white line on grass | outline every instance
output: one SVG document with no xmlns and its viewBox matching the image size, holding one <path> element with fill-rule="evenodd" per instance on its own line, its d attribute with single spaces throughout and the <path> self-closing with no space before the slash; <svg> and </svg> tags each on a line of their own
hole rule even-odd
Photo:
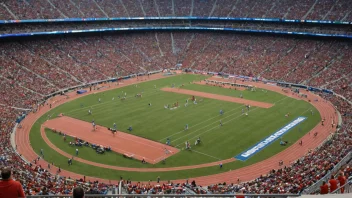
<svg viewBox="0 0 352 198">
<path fill-rule="evenodd" d="M 218 160 L 222 160 L 222 159 L 209 155 L 205 153 L 200 152 L 195 150 L 190 150 L 193 152 L 194 152 L 207 156 Z"/>
<path fill-rule="evenodd" d="M 187 134 L 176 139 L 170 142 L 173 142 L 183 138 L 192 134 L 195 132 L 196 132 L 202 129 L 203 128 L 205 128 L 203 127 L 197 130 Z M 219 127 L 219 125 L 216 125 L 216 126 L 209 129 L 189 139 L 192 139 L 199 136 L 200 135 Z M 242 114 L 238 116 L 237 116 L 232 119 L 230 119 L 229 121 L 222 123 L 224 124 L 236 119 L 246 114 Z M 251 112 L 259 108 L 256 107 L 251 110 L 248 112 Z M 182 144 L 184 143 L 182 143 L 176 146 L 177 147 Z M 219 120 L 215 121 L 217 122 L 221 121 Z M 210 125 L 212 124 L 210 124 L 206 126 L 205 127 L 206 127 Z M 216 122 L 211 123 L 213 124 L 214 123 Z"/>
<path fill-rule="evenodd" d="M 166 139 L 174 136 L 183 132 L 185 131 L 183 130 L 180 131 L 175 133 L 159 140 L 157 141 L 161 142 L 162 140 L 166 140 Z M 211 118 L 210 118 L 207 120 L 201 122 L 192 126 L 193 127 L 189 127 L 189 129 L 199 125 L 203 123 L 208 122 L 208 121 L 216 118 L 219 116 L 215 116 Z M 241 108 L 244 108 L 244 106 L 240 106 L 238 107 L 230 110 L 227 112 L 231 112 Z M 225 117 L 222 118 L 225 119 L 234 115 L 238 113 L 233 113 L 235 114 L 231 114 Z M 103 119 L 100 119 L 100 121 L 106 120 L 107 118 Z M 98 111 L 100 111 L 100 109 L 95 109 Z M 204 125 L 203 128 L 205 127 Z M 215 123 L 214 121 L 213 123 Z M 208 124 L 207 126 L 209 126 Z"/>
<path fill-rule="evenodd" d="M 130 108 L 128 109 L 132 109 L 132 107 L 133 107 L 133 110 L 137 109 L 141 109 L 139 108 L 145 106 L 145 104 L 139 104 L 135 106 L 128 107 Z M 94 114 L 97 115 L 98 115 L 101 114 L 106 112 L 100 112 L 102 111 L 106 109 L 106 108 L 100 108 L 95 110 L 97 111 L 95 112 L 99 112 Z M 105 117 L 101 119 L 99 119 L 99 122 L 102 122 L 108 119 L 109 119 L 109 117 Z M 199 108 L 203 103 L 198 103 Z M 183 108 L 182 104 L 180 107 L 179 105 L 179 108 Z M 161 109 L 164 110 L 164 108 Z M 131 104 L 130 102 L 129 104 Z M 160 139 L 159 141 L 161 141 Z"/>
<path fill-rule="evenodd" d="M 216 118 L 217 117 L 219 116 L 215 116 L 211 118 L 210 118 L 199 123 L 194 125 L 191 127 L 189 127 L 189 129 L 199 125 L 205 122 L 209 122 L 208 121 Z M 166 139 L 174 136 L 180 133 L 184 132 L 184 130 L 183 130 L 180 131 L 175 133 L 159 140 L 159 142 Z M 227 111 L 230 112 L 231 112 L 238 109 L 242 107 L 243 109 L 243 106 L 239 106 L 241 107 L 235 108 L 234 109 Z M 231 116 L 235 114 L 231 114 L 228 116 L 223 118 L 226 118 Z"/>
<path fill-rule="evenodd" d="M 113 88 L 113 89 L 100 92 L 97 92 L 99 93 L 97 94 L 102 93 L 107 91 L 120 90 L 120 88 L 124 88 L 134 85 L 143 83 L 144 82 L 140 82 L 136 81 L 138 82 L 134 82 L 126 86 L 119 87 Z M 166 77 L 161 77 L 163 78 L 158 78 L 146 81 L 149 82 L 150 82 L 158 80 L 168 78 Z M 74 111 L 79 110 L 81 109 L 77 109 L 73 110 Z M 149 90 L 156 90 L 154 89 L 146 89 Z M 67 113 L 72 112 L 72 111 L 68 111 L 70 112 L 65 112 Z M 120 84 L 124 84 L 123 82 Z M 159 90 L 161 89 L 156 89 Z"/>
<path fill-rule="evenodd" d="M 72 113 L 73 112 L 86 110 L 86 109 L 98 106 L 106 105 L 112 103 L 116 101 L 114 100 L 113 102 L 111 99 L 111 101 L 100 103 L 93 105 L 77 109 L 72 110 L 65 113 L 66 114 Z M 159 92 L 157 91 L 153 91 L 155 92 L 149 92 L 145 94 L 142 95 L 144 95 L 151 96 Z M 135 96 L 129 96 L 127 97 L 125 98 L 127 99 Z M 118 101 L 119 101 L 119 99 L 115 100 Z"/>
<path fill-rule="evenodd" d="M 215 116 L 212 118 L 210 118 L 206 120 L 194 125 L 192 127 L 188 127 L 190 128 L 188 129 L 193 128 L 196 126 L 208 121 L 216 118 L 217 117 L 219 116 Z M 159 142 L 166 139 L 170 137 L 172 137 L 180 133 L 184 132 L 184 130 L 180 130 L 182 131 L 177 132 L 174 134 L 168 136 L 159 140 Z M 274 105 L 279 102 L 289 97 L 285 97 L 275 102 Z M 242 107 L 243 109 L 243 106 L 239 106 L 238 108 L 233 109 L 227 112 L 231 112 L 238 109 Z M 231 114 L 231 115 L 224 118 L 224 119 L 233 115 L 235 114 Z M 206 126 L 208 126 L 212 124 L 212 123 L 208 125 Z"/>
<path fill-rule="evenodd" d="M 198 134 L 195 136 L 189 139 L 190 140 L 195 138 L 202 134 L 206 133 L 214 129 L 219 127 L 220 126 L 216 126 L 207 130 L 202 133 Z M 242 113 L 242 115 L 234 117 L 234 118 L 229 120 L 229 121 L 224 122 L 223 124 L 227 123 L 240 117 L 244 115 Z M 197 131 L 199 130 L 197 130 L 193 132 L 183 136 L 172 141 L 171 142 L 178 140 L 191 134 Z M 275 104 L 282 101 L 283 100 L 287 99 L 288 98 L 290 97 L 286 97 L 284 98 L 283 98 L 274 103 Z M 256 107 L 253 109 L 249 111 L 253 111 L 259 108 Z M 174 147 L 177 147 L 182 144 L 184 144 L 182 143 L 180 144 L 179 144 L 176 146 Z"/>
<path fill-rule="evenodd" d="M 311 109 L 309 109 L 305 110 L 302 114 L 301 112 L 301 116 L 306 113 L 306 112 L 310 110 Z"/>
</svg>

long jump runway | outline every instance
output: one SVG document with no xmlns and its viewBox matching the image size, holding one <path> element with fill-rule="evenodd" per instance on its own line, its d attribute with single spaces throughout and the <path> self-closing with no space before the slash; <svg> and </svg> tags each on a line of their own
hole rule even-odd
<svg viewBox="0 0 352 198">
<path fill-rule="evenodd" d="M 149 163 L 153 164 L 157 163 L 165 158 L 169 157 L 180 151 L 173 147 L 157 142 L 133 135 L 126 133 L 118 131 L 115 135 L 105 127 L 101 126 L 97 126 L 96 130 L 93 130 L 92 124 L 87 122 L 66 116 L 62 116 L 51 120 L 46 121 L 43 125 L 45 128 L 54 129 L 63 133 L 70 136 L 76 137 L 85 141 L 96 144 L 104 146 L 110 146 L 113 151 L 130 156 L 137 159 L 142 160 L 143 158 Z M 168 150 L 168 153 L 165 152 L 165 149 Z"/>
<path fill-rule="evenodd" d="M 167 87 L 160 89 L 163 91 L 176 93 L 180 94 L 184 94 L 193 96 L 197 96 L 207 98 L 219 100 L 247 105 L 255 106 L 263 108 L 269 108 L 273 106 L 273 104 L 269 103 L 256 101 L 239 98 L 228 96 L 215 94 L 202 92 L 198 91 L 188 90 L 184 89 L 172 88 L 168 88 Z"/>
</svg>

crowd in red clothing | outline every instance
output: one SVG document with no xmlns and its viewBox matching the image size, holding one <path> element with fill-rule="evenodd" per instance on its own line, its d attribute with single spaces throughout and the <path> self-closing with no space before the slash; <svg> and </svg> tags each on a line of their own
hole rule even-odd
<svg viewBox="0 0 352 198">
<path fill-rule="evenodd" d="M 307 19 L 316 20 L 327 20 L 352 21 L 351 6 L 348 0 L 332 1 L 299 0 L 295 1 L 285 0 L 264 0 L 260 1 L 250 0 L 241 0 L 237 1 L 227 0 L 218 1 L 214 0 L 210 0 L 204 1 L 200 0 L 190 1 L 186 0 L 170 1 L 157 0 L 155 1 L 134 1 L 127 0 L 115 1 L 111 0 L 97 1 L 86 1 L 72 0 L 68 2 L 64 2 L 59 0 L 53 0 L 49 1 L 8 1 L 0 3 L 0 20 L 17 19 L 42 19 L 65 18 L 98 18 L 121 17 L 141 17 L 150 16 L 154 17 L 163 16 L 188 16 L 211 17 L 237 17 L 260 18 L 275 18 L 296 19 L 303 20 Z"/>
<path fill-rule="evenodd" d="M 128 182 L 124 181 L 126 182 L 123 186 L 127 193 L 130 194 L 189 194 L 189 185 L 184 183 L 182 184 L 175 184 L 171 182 L 167 183 L 159 184 L 154 184 L 154 185 L 147 183 L 149 184 L 144 184 L 139 182 L 135 184 L 130 183 L 132 182 Z"/>
<path fill-rule="evenodd" d="M 337 178 L 333 175 L 331 175 L 331 178 L 326 182 L 324 181 L 322 185 L 320 187 L 320 194 L 325 194 L 332 193 L 338 189 L 339 187 L 339 193 L 343 194 L 345 190 L 345 189 L 344 185 L 346 184 L 348 179 L 351 179 L 352 173 L 352 169 L 348 166 L 347 166 L 341 170 L 340 171 Z M 347 177 L 350 176 L 350 178 Z"/>
<path fill-rule="evenodd" d="M 211 33 L 173 32 L 152 32 L 154 33 L 94 36 L 59 38 L 41 40 L 2 42 L 0 46 L 0 56 L 2 65 L 0 67 L 0 91 L 1 135 L 0 144 L 1 166 L 8 165 L 19 171 L 14 172 L 14 178 L 22 183 L 26 194 L 37 194 L 45 191 L 51 194 L 61 194 L 68 193 L 79 181 L 68 184 L 67 179 L 49 174 L 43 167 L 39 167 L 34 164 L 26 164 L 15 152 L 12 148 L 9 140 L 16 118 L 21 114 L 22 110 L 15 110 L 11 107 L 30 109 L 47 95 L 53 92 L 68 87 L 117 76 L 174 67 L 177 63 L 182 63 L 186 67 L 208 71 L 218 71 L 253 76 L 260 76 L 265 78 L 312 85 L 331 89 L 351 100 L 352 98 L 351 81 L 352 47 L 351 43 L 334 40 L 317 40 L 265 37 L 249 35 L 217 34 Z M 297 193 L 318 180 L 351 150 L 352 140 L 352 132 L 351 105 L 346 102 L 331 95 L 323 95 L 338 108 L 343 115 L 343 124 L 339 132 L 335 135 L 321 147 L 295 162 L 290 166 L 275 170 L 250 182 L 231 185 L 215 185 L 208 188 L 181 186 L 164 184 L 160 186 L 138 185 L 127 184 L 127 188 L 129 193 L 141 193 L 150 192 L 161 193 L 177 187 L 177 192 L 182 193 L 190 189 L 197 193 L 230 193 L 234 192 L 253 193 Z M 110 185 L 96 183 L 92 182 L 88 185 L 91 191 L 104 193 Z M 33 16 L 33 12 L 25 16 Z"/>
<path fill-rule="evenodd" d="M 88 36 L 44 39 L 16 42 L 3 42 L 0 46 L 0 57 L 2 64 L 0 68 L 0 85 L 5 88 L 0 90 L 1 104 L 24 108 L 30 108 L 45 96 L 60 89 L 114 77 L 174 67 L 178 64 L 182 64 L 182 67 L 206 71 L 212 71 L 257 77 L 259 76 L 271 80 L 276 80 L 304 84 L 332 90 L 350 100 L 352 99 L 351 77 L 352 47 L 351 43 L 335 40 L 324 40 L 296 39 L 280 37 L 209 33 L 159 32 L 155 33 L 107 35 L 101 36 Z"/>
</svg>

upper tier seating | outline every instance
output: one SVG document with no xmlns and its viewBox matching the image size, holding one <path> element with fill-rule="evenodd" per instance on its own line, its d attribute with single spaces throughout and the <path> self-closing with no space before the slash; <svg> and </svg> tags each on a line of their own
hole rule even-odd
<svg viewBox="0 0 352 198">
<path fill-rule="evenodd" d="M 341 0 L 337 1 L 327 0 L 263 0 L 259 1 L 255 0 L 223 0 L 219 1 L 213 0 L 175 0 L 171 1 L 161 0 L 152 1 L 144 0 L 122 0 L 118 1 L 108 0 L 72 0 L 68 1 L 56 0 L 42 0 L 38 1 L 26 0 L 13 0 L 0 3 L 0 20 L 21 19 L 42 19 L 65 18 L 97 18 L 116 17 L 175 16 L 223 17 L 273 18 L 279 18 L 304 20 L 308 19 L 315 20 L 323 20 L 352 21 L 352 6 L 349 0 Z"/>
</svg>

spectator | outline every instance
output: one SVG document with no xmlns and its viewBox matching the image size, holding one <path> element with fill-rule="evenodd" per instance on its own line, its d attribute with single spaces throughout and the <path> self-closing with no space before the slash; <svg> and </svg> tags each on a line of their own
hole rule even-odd
<svg viewBox="0 0 352 198">
<path fill-rule="evenodd" d="M 330 192 L 331 192 L 335 191 L 338 187 L 338 182 L 335 178 L 334 180 L 334 176 L 332 174 L 331 177 L 329 181 L 330 187 Z"/>
<path fill-rule="evenodd" d="M 320 187 L 320 194 L 328 194 L 329 192 L 329 186 L 328 185 L 324 180 L 323 183 Z"/>
<path fill-rule="evenodd" d="M 73 194 L 73 198 L 84 198 L 84 190 L 80 187 L 76 187 L 75 189 L 74 187 Z"/>
<path fill-rule="evenodd" d="M 340 172 L 338 179 L 339 183 L 340 188 L 341 187 L 345 185 L 346 183 L 346 177 L 345 177 L 343 172 Z M 344 192 L 344 187 L 339 190 L 341 190 L 341 194 L 345 193 Z"/>
<path fill-rule="evenodd" d="M 2 179 L 0 182 L 0 197 L 7 198 L 12 198 L 25 197 L 24 192 L 22 186 L 19 181 L 14 181 L 11 174 L 12 172 L 10 168 L 6 167 L 1 170 L 1 175 Z"/>
</svg>

